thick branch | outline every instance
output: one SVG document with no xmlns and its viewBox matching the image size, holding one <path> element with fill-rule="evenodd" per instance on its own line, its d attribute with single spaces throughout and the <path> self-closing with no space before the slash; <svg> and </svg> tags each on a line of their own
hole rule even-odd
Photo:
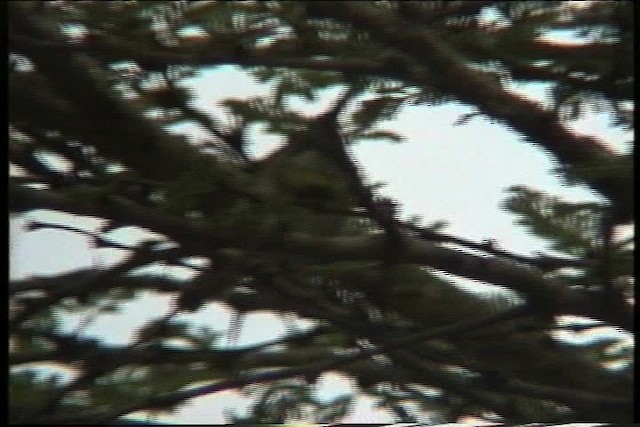
<svg viewBox="0 0 640 427">
<path fill-rule="evenodd" d="M 189 167 L 193 159 L 200 154 L 179 138 L 171 137 L 152 120 L 148 119 L 128 105 L 112 91 L 98 67 L 87 57 L 77 53 L 69 53 L 61 60 L 59 52 L 39 46 L 26 44 L 18 46 L 34 63 L 37 69 L 48 78 L 55 90 L 78 107 L 75 123 L 80 123 L 82 128 L 89 126 L 94 136 L 91 141 L 106 155 L 118 160 L 147 177 L 162 180 L 171 179 Z M 13 2 L 9 4 L 11 24 L 16 28 L 36 38 L 65 43 L 57 31 L 30 11 L 31 4 L 27 2 Z"/>
<path fill-rule="evenodd" d="M 438 246 L 430 242 L 406 236 L 400 257 L 405 262 L 428 266 L 459 276 L 507 287 L 525 295 L 529 303 L 546 311 L 587 316 L 613 323 L 628 330 L 633 330 L 632 312 L 616 313 L 616 318 L 611 318 L 611 314 L 603 313 L 598 298 L 544 280 L 539 270 L 523 267 L 502 259 L 481 257 Z M 12 185 L 10 189 L 10 209 L 20 211 L 37 208 L 48 208 L 79 214 L 110 218 L 124 223 L 145 227 L 163 234 L 182 244 L 186 251 L 207 255 L 215 256 L 217 250 L 227 247 L 251 248 L 255 236 L 241 237 L 230 231 L 216 229 L 205 224 L 164 215 L 112 196 L 107 202 L 82 202 L 57 194 L 53 191 L 41 191 Z M 264 247 L 277 252 L 303 254 L 325 262 L 351 260 L 379 260 L 385 249 L 385 239 L 379 236 L 323 238 L 300 233 L 291 233 L 283 236 L 264 236 Z"/>
<path fill-rule="evenodd" d="M 401 22 L 381 10 L 362 3 L 325 1 L 307 3 L 307 10 L 314 16 L 328 17 L 351 24 L 357 28 L 368 31 L 373 37 L 408 55 L 429 69 L 446 70 L 446 73 L 433 74 L 433 84 L 446 93 L 452 94 L 463 102 L 476 106 L 479 110 L 521 133 L 553 154 L 563 165 L 593 164 L 611 158 L 612 154 L 598 139 L 572 132 L 561 124 L 554 113 L 546 110 L 538 103 L 505 90 L 496 82 L 467 65 L 464 59 L 444 41 L 425 27 L 411 31 L 402 26 Z M 594 189 L 609 198 L 615 206 L 619 222 L 631 221 L 633 214 L 630 193 L 629 182 L 616 176 L 598 177 L 578 176 Z"/>
</svg>

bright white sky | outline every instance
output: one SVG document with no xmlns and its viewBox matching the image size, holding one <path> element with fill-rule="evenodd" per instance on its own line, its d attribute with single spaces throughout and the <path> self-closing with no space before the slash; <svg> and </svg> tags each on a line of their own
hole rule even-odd
<svg viewBox="0 0 640 427">
<path fill-rule="evenodd" d="M 426 223 L 444 218 L 450 225 L 446 232 L 473 240 L 493 239 L 504 249 L 523 254 L 546 249 L 543 242 L 513 225 L 514 217 L 498 208 L 509 185 L 522 184 L 547 191 L 570 200 L 595 200 L 595 195 L 586 188 L 565 186 L 549 172 L 554 166 L 553 162 L 536 147 L 522 142 L 520 136 L 479 116 L 464 126 L 453 127 L 452 123 L 462 114 L 474 111 L 459 105 L 406 107 L 396 119 L 381 126 L 396 130 L 408 138 L 402 145 L 373 141 L 361 143 L 353 152 L 372 180 L 387 182 L 383 192 L 401 202 L 403 216 L 420 215 Z M 24 217 L 11 220 L 10 277 L 16 279 L 34 275 L 51 275 L 77 268 L 108 265 L 118 260 L 121 254 L 111 249 L 90 249 L 84 237 L 54 230 L 23 232 Z M 219 114 L 218 101 L 229 96 L 248 97 L 264 91 L 246 75 L 226 67 L 215 71 L 206 71 L 191 81 L 200 97 L 196 106 Z M 167 309 L 169 299 L 165 297 L 150 297 L 128 305 L 121 315 L 104 317 L 87 328 L 84 333 L 101 336 L 113 343 L 122 344 L 129 339 L 131 331 L 151 316 L 160 317 Z M 162 421 L 178 423 L 224 423 L 222 408 L 228 407 L 241 408 L 245 405 L 235 392 L 224 392 L 194 400 L 175 416 L 161 417 Z M 238 346 L 267 340 L 286 331 L 281 322 L 266 312 L 247 317 Z M 573 124 L 576 130 L 600 137 L 616 147 L 623 147 L 630 135 L 607 127 L 607 116 L 591 115 Z M 345 422 L 364 423 L 392 422 L 391 417 L 371 409 L 371 400 L 361 399 L 355 411 Z M 44 211 L 28 217 L 63 223 L 69 221 L 76 226 L 92 230 L 99 221 Z M 231 314 L 219 306 L 213 305 L 198 313 L 196 321 L 226 326 Z M 333 373 L 322 378 L 325 384 L 318 389 L 325 397 L 348 392 L 348 382 Z M 111 234 L 124 243 L 131 243 L 145 235 L 134 228 Z M 274 137 L 260 137 L 254 148 L 256 154 L 262 154 L 274 148 Z M 336 92 L 332 92 L 316 106 L 310 107 L 309 112 L 320 111 L 335 99 Z M 543 87 L 531 85 L 525 93 L 542 100 Z M 204 136 L 198 129 L 184 129 L 192 134 Z M 77 327 L 79 318 L 69 322 L 69 329 Z"/>
</svg>

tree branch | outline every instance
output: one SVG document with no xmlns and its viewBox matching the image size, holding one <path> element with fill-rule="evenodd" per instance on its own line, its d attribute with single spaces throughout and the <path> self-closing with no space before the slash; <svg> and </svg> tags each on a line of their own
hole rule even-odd
<svg viewBox="0 0 640 427">
<path fill-rule="evenodd" d="M 336 357 L 330 360 L 304 366 L 265 372 L 240 375 L 236 378 L 157 397 L 141 404 L 138 403 L 112 413 L 95 415 L 95 422 L 108 422 L 133 412 L 147 409 L 171 407 L 193 398 L 226 390 L 238 388 L 250 384 L 269 382 L 299 376 L 306 376 L 314 375 L 345 365 L 367 359 L 373 356 L 420 342 L 439 337 L 462 333 L 485 325 L 522 315 L 522 308 L 516 309 L 479 319 L 475 319 L 426 331 L 387 343 L 385 346 L 361 351 L 353 355 Z M 65 418 L 47 419 L 50 422 L 63 423 L 67 421 Z"/>
<path fill-rule="evenodd" d="M 404 262 L 427 266 L 459 276 L 507 287 L 524 295 L 529 303 L 547 313 L 557 313 L 582 315 L 610 322 L 631 331 L 633 330 L 633 316 L 631 308 L 626 313 L 616 313 L 616 317 L 602 311 L 597 297 L 553 283 L 543 277 L 539 270 L 518 265 L 505 260 L 477 256 L 438 246 L 428 241 L 408 237 L 403 240 L 402 257 Z M 191 252 L 207 256 L 215 256 L 217 250 L 227 247 L 252 248 L 255 236 L 242 237 L 230 231 L 215 229 L 201 222 L 187 220 L 161 214 L 117 197 L 112 197 L 105 201 L 82 203 L 75 199 L 60 195 L 53 191 L 41 191 L 18 186 L 9 186 L 9 207 L 15 211 L 48 208 L 80 214 L 104 217 L 157 231 L 180 243 L 187 253 Z M 379 236 L 357 237 L 339 237 L 325 238 L 299 233 L 291 233 L 276 237 L 265 237 L 264 247 L 276 252 L 285 253 L 303 254 L 325 262 L 351 260 L 379 260 L 386 247 L 385 239 Z"/>
<path fill-rule="evenodd" d="M 332 18 L 369 32 L 371 36 L 405 54 L 429 69 L 447 70 L 446 74 L 432 75 L 432 84 L 447 93 L 452 94 L 463 102 L 476 106 L 480 111 L 512 128 L 550 152 L 564 165 L 597 163 L 614 155 L 596 138 L 575 133 L 562 126 L 553 112 L 547 111 L 538 103 L 502 89 L 499 84 L 467 65 L 464 59 L 445 42 L 426 27 L 410 31 L 397 19 L 380 9 L 360 3 L 328 1 L 306 3 L 307 10 L 311 16 Z M 611 200 L 614 205 L 618 222 L 628 222 L 634 217 L 628 181 L 614 175 L 594 178 L 582 174 L 576 176 Z"/>
</svg>

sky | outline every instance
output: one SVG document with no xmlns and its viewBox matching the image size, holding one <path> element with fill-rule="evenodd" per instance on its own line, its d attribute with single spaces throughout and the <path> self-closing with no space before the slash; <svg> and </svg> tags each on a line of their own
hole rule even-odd
<svg viewBox="0 0 640 427">
<path fill-rule="evenodd" d="M 473 118 L 467 125 L 452 126 L 460 115 L 474 111 L 465 106 L 452 104 L 438 107 L 414 106 L 405 108 L 396 119 L 385 123 L 380 127 L 392 129 L 406 136 L 406 141 L 400 144 L 375 141 L 363 142 L 353 149 L 353 154 L 371 181 L 387 182 L 381 192 L 401 202 L 402 216 L 420 215 L 426 223 L 444 219 L 450 224 L 445 232 L 472 240 L 493 239 L 503 249 L 523 255 L 546 249 L 545 243 L 514 224 L 515 217 L 499 207 L 506 195 L 504 190 L 512 185 L 521 184 L 552 193 L 571 201 L 599 200 L 596 195 L 584 187 L 568 187 L 550 172 L 555 165 L 551 159 L 534 146 L 523 142 L 519 135 L 482 117 Z M 97 268 L 112 264 L 122 257 L 122 253 L 112 249 L 94 249 L 88 246 L 86 237 L 54 230 L 25 232 L 25 217 L 10 220 L 10 278 L 15 279 L 36 275 L 51 275 L 74 269 L 90 267 Z M 266 90 L 254 83 L 251 78 L 230 66 L 204 72 L 190 82 L 199 97 L 194 106 L 216 114 L 221 111 L 217 102 L 225 97 L 247 97 Z M 109 315 L 85 328 L 84 334 L 100 336 L 115 344 L 124 344 L 131 336 L 131 331 L 151 316 L 160 317 L 169 308 L 169 297 L 150 296 L 130 304 L 119 315 Z M 222 407 L 233 406 L 241 409 L 246 403 L 234 392 L 224 392 L 196 399 L 175 415 L 161 418 L 162 421 L 178 423 L 224 423 Z M 284 324 L 269 313 L 258 313 L 247 318 L 236 345 L 245 345 L 272 339 L 274 334 L 285 334 Z M 623 141 L 630 139 L 630 134 L 609 128 L 606 115 L 591 114 L 572 125 L 580 132 L 599 136 L 613 147 L 623 147 Z M 93 229 L 100 224 L 98 220 L 50 212 L 41 212 L 27 217 L 61 223 L 69 222 L 80 228 Z M 371 401 L 362 398 L 353 414 L 344 422 L 392 422 L 391 418 L 371 409 Z M 321 378 L 320 394 L 328 397 L 348 392 L 348 381 L 333 372 Z M 205 323 L 226 324 L 233 316 L 220 305 L 213 304 L 197 314 L 195 321 Z M 253 154 L 261 156 L 277 147 L 277 138 L 257 134 Z M 130 228 L 111 233 L 111 237 L 123 243 L 133 243 L 147 235 L 139 230 Z M 545 95 L 541 85 L 513 88 L 539 100 Z M 315 105 L 304 107 L 310 112 L 319 112 L 337 97 L 334 90 Z M 204 139 L 207 135 L 196 128 L 186 126 L 179 130 Z M 157 267 L 157 271 L 184 277 L 188 272 Z M 79 327 L 81 318 L 74 318 L 66 325 L 69 331 Z M 478 286 L 472 281 L 464 281 L 467 286 Z"/>
</svg>

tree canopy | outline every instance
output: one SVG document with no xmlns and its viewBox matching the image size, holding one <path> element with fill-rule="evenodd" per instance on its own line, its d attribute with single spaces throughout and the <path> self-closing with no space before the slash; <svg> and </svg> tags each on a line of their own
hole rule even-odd
<svg viewBox="0 0 640 427">
<path fill-rule="evenodd" d="M 10 377 L 10 423 L 126 423 L 130 414 L 171 412 L 199 396 L 242 387 L 254 402 L 249 413 L 229 415 L 237 423 L 338 422 L 349 412 L 357 393 L 371 396 L 399 421 L 437 424 L 472 417 L 505 423 L 590 421 L 630 422 L 633 410 L 631 347 L 610 335 L 580 342 L 558 338 L 558 333 L 611 327 L 633 333 L 633 242 L 619 231 L 634 223 L 632 150 L 614 151 L 597 136 L 575 132 L 569 124 L 591 108 L 609 116 L 613 127 L 633 129 L 633 2 L 625 1 L 566 2 L 562 1 L 9 1 L 9 209 L 15 218 L 46 209 L 102 220 L 99 229 L 31 220 L 29 230 L 52 228 L 86 236 L 96 248 L 118 248 L 129 254 L 122 261 L 101 269 L 80 269 L 53 276 L 19 278 L 9 283 Z M 408 106 L 458 103 L 475 108 L 459 124 L 482 115 L 522 136 L 513 144 L 531 144 L 557 161 L 556 172 L 566 185 L 586 185 L 603 201 L 574 203 L 525 185 L 511 187 L 502 207 L 517 216 L 519 225 L 549 242 L 549 252 L 529 257 L 488 242 L 478 242 L 446 232 L 442 223 L 425 224 L 400 218 L 401 201 L 386 196 L 354 160 L 351 147 L 366 140 L 403 141 L 402 129 L 387 130 L 380 126 Z M 148 321 L 125 346 L 61 328 L 69 315 L 98 316 L 118 310 L 124 303 L 155 294 L 171 295 L 172 311 Z M 294 320 L 287 335 L 252 346 L 230 347 L 216 327 L 196 328 L 182 316 L 214 303 L 223 303 L 236 314 L 230 335 L 239 333 L 244 315 L 265 310 Z M 205 69 L 234 66 L 271 88 L 267 95 L 220 99 L 221 115 L 193 106 L 198 92 L 185 83 Z M 353 394 L 322 402 L 313 393 L 315 381 L 330 370 L 354 379 Z M 109 232 L 134 226 L 158 235 L 131 246 L 112 240 Z M 544 105 L 512 90 L 518 83 L 548 84 L 550 97 Z M 340 92 L 319 115 L 304 114 L 291 100 L 326 100 L 328 88 Z M 456 276 L 499 286 L 505 293 L 486 296 L 456 286 Z M 263 134 L 277 135 L 283 146 L 264 158 L 252 155 L 252 147 Z M 146 268 L 151 265 L 180 266 L 191 273 L 178 279 Z M 178 129 L 185 123 L 197 124 L 208 137 L 198 141 Z M 547 37 L 557 31 L 572 34 L 575 42 L 558 42 Z"/>
</svg>

